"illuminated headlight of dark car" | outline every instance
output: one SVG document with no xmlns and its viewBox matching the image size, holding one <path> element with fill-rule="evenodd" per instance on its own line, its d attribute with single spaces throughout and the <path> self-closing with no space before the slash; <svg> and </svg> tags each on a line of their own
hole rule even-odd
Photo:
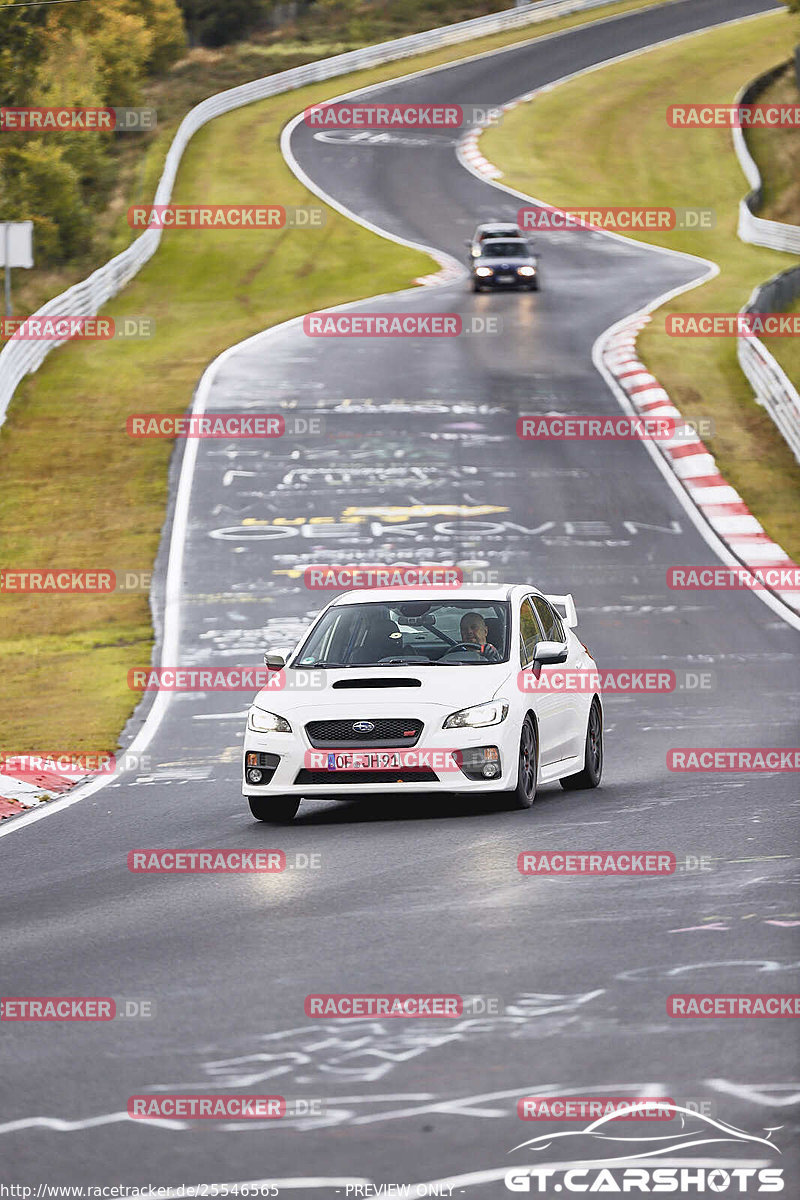
<svg viewBox="0 0 800 1200">
<path fill-rule="evenodd" d="M 490 267 L 485 266 L 477 267 L 475 272 L 477 276 L 484 277 L 488 277 L 494 275 L 494 269 Z"/>
<path fill-rule="evenodd" d="M 518 268 L 517 271 L 518 275 L 527 277 L 536 276 L 536 267 L 532 265 L 525 265 Z"/>
</svg>

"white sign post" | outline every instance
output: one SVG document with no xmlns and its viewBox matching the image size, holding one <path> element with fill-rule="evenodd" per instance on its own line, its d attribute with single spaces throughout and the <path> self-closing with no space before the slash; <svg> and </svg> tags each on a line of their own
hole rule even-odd
<svg viewBox="0 0 800 1200">
<path fill-rule="evenodd" d="M 32 268 L 34 264 L 32 250 L 32 234 L 33 222 L 29 220 L 21 222 L 0 222 L 2 233 L 0 240 L 0 263 L 5 267 L 5 304 L 6 316 L 12 316 L 11 297 L 11 267 Z"/>
</svg>

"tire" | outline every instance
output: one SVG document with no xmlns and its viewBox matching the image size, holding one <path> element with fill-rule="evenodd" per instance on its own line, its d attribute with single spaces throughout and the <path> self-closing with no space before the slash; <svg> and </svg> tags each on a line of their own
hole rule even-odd
<svg viewBox="0 0 800 1200">
<path fill-rule="evenodd" d="M 250 796 L 248 799 L 250 810 L 254 818 L 263 822 L 275 824 L 284 824 L 292 821 L 297 812 L 300 802 L 300 797 L 286 796 L 272 796 L 256 797 Z"/>
<path fill-rule="evenodd" d="M 504 793 L 505 807 L 512 810 L 528 809 L 533 805 L 536 795 L 538 776 L 538 735 L 533 722 L 528 715 L 522 726 L 518 759 L 518 774 L 516 787 L 512 790 Z"/>
<path fill-rule="evenodd" d="M 472 291 L 477 294 L 483 290 L 481 286 L 476 282 L 472 282 Z"/>
<path fill-rule="evenodd" d="M 602 711 L 598 701 L 594 698 L 590 710 L 585 741 L 584 770 L 559 780 L 564 790 L 590 789 L 599 786 L 602 776 L 604 752 Z"/>
</svg>

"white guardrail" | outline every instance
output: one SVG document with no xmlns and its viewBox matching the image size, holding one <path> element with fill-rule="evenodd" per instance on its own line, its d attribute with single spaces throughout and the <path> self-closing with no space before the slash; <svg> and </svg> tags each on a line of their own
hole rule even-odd
<svg viewBox="0 0 800 1200">
<path fill-rule="evenodd" d="M 737 355 L 740 366 L 754 390 L 756 401 L 765 407 L 800 464 L 800 393 L 763 343 L 757 337 L 738 337 L 737 342 Z M 759 169 L 748 148 L 742 128 L 733 128 L 734 147 L 739 162 L 752 190 L 740 201 L 738 235 L 745 242 L 776 250 L 800 255 L 800 226 L 767 220 L 756 216 L 753 210 L 760 205 L 763 195 L 763 184 Z M 794 268 L 775 277 L 754 291 L 742 312 L 762 312 L 783 311 L 800 296 L 800 269 Z M 742 89 L 734 102 L 739 105 L 751 102 L 783 67 L 766 73 Z"/>
<path fill-rule="evenodd" d="M 191 109 L 183 119 L 171 143 L 153 203 L 169 204 L 181 157 L 191 137 L 211 119 L 245 105 L 313 83 L 465 41 L 481 35 L 522 27 L 558 16 L 609 5 L 614 0 L 539 0 L 533 3 L 344 53 L 268 76 L 213 95 Z M 158 248 L 162 230 L 149 228 L 121 252 L 86 278 L 44 304 L 34 315 L 38 317 L 93 316 L 132 279 Z M 8 406 L 21 379 L 37 370 L 48 353 L 66 340 L 10 340 L 0 354 L 0 426 L 5 420 Z"/>
</svg>

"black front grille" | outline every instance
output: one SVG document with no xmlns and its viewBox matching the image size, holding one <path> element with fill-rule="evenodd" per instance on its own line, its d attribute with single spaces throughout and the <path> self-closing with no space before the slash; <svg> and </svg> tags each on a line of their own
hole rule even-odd
<svg viewBox="0 0 800 1200">
<path fill-rule="evenodd" d="M 423 729 L 423 722 L 414 718 L 374 718 L 372 730 L 358 730 L 353 727 L 370 718 L 316 721 L 306 724 L 306 733 L 312 746 L 322 749 L 333 749 L 354 746 L 371 746 L 383 748 L 415 746 Z"/>
<path fill-rule="evenodd" d="M 322 771 L 303 769 L 299 771 L 294 781 L 296 785 L 309 784 L 345 784 L 350 785 L 383 783 L 388 790 L 396 783 L 435 783 L 440 781 L 435 772 L 427 768 L 418 770 L 399 769 L 395 771 L 341 770 Z"/>
</svg>

